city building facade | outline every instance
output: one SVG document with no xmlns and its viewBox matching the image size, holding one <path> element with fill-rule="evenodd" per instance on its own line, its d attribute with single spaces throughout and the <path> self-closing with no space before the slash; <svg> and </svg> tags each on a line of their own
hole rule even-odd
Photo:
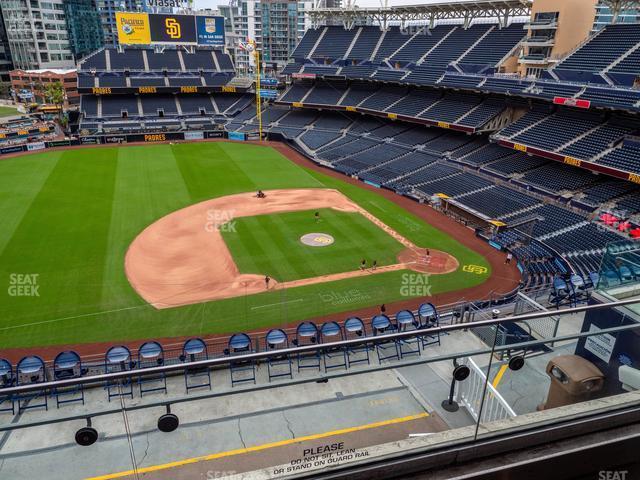
<svg viewBox="0 0 640 480">
<path fill-rule="evenodd" d="M 224 16 L 227 42 L 227 47 L 234 57 L 236 68 L 239 73 L 248 73 L 254 71 L 254 57 L 239 47 L 239 43 L 248 39 L 255 40 L 257 46 L 261 53 L 266 68 L 270 70 L 282 68 L 287 62 L 288 58 L 303 35 L 306 28 L 310 27 L 310 22 L 305 12 L 312 8 L 313 2 L 306 1 L 274 0 L 231 0 L 228 5 L 222 5 L 218 7 L 220 15 Z"/>
<path fill-rule="evenodd" d="M 14 67 L 21 69 L 53 69 L 73 67 L 78 59 L 96 49 L 101 47 L 103 43 L 97 7 L 94 0 L 0 0 L 0 7 L 2 11 L 5 29 Z"/>
<path fill-rule="evenodd" d="M 16 100 L 25 103 L 47 103 L 43 91 L 47 84 L 59 82 L 63 85 L 65 93 L 65 98 L 64 107 L 79 104 L 80 98 L 77 89 L 77 71 L 74 67 L 70 69 L 61 69 L 15 70 L 10 73 L 11 87 Z"/>
<path fill-rule="evenodd" d="M 596 12 L 593 30 L 599 30 L 609 24 L 614 23 L 637 23 L 640 19 L 640 7 L 632 7 L 622 10 L 614 20 L 614 13 L 611 8 L 607 3 L 600 0 L 596 7 Z"/>
<path fill-rule="evenodd" d="M 9 72 L 13 69 L 13 65 L 7 34 L 4 26 L 4 22 L 1 9 L 0 12 L 0 88 L 5 94 L 10 84 Z"/>
</svg>

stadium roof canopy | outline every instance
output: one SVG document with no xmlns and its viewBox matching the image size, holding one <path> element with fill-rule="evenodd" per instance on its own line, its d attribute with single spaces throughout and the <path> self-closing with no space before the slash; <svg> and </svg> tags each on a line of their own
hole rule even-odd
<svg viewBox="0 0 640 480">
<path fill-rule="evenodd" d="M 307 13 L 315 24 L 321 24 L 327 21 L 341 21 L 348 28 L 358 24 L 375 22 L 385 27 L 390 22 L 405 24 L 411 22 L 428 22 L 433 26 L 437 20 L 463 19 L 466 25 L 473 19 L 482 18 L 498 18 L 502 24 L 506 24 L 509 18 L 518 17 L 529 17 L 533 0 L 473 0 L 475 1 L 447 2 L 419 5 L 404 5 L 384 7 L 371 7 L 361 8 L 356 5 L 351 5 L 340 8 L 318 8 L 307 11 Z"/>
</svg>

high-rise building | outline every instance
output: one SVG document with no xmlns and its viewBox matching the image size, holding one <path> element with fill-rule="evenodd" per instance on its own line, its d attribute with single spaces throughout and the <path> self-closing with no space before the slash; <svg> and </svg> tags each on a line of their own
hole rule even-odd
<svg viewBox="0 0 640 480">
<path fill-rule="evenodd" d="M 4 89 L 4 88 L 8 87 L 10 80 L 9 73 L 13 68 L 13 64 L 11 56 L 7 34 L 4 26 L 4 22 L 1 9 L 0 11 L 0 88 Z"/>
<path fill-rule="evenodd" d="M 227 41 L 227 46 L 233 53 L 237 70 L 242 73 L 252 71 L 254 67 L 254 58 L 237 46 L 238 42 L 249 38 L 255 40 L 257 45 L 268 68 L 280 68 L 286 63 L 290 55 L 310 24 L 308 18 L 304 12 L 312 6 L 312 1 L 272 0 L 231 0 L 229 4 L 218 6 L 220 14 L 224 16 Z"/>
<path fill-rule="evenodd" d="M 97 7 L 100 15 L 101 22 L 105 46 L 115 46 L 118 44 L 116 23 L 115 16 L 117 11 L 143 11 L 145 8 L 144 0 L 96 0 Z"/>
<path fill-rule="evenodd" d="M 640 7 L 633 7 L 625 9 L 618 13 L 617 17 L 614 20 L 614 13 L 608 4 L 600 0 L 596 6 L 596 15 L 593 28 L 598 31 L 608 24 L 614 23 L 638 23 L 640 20 Z"/>
<path fill-rule="evenodd" d="M 8 42 L 14 66 L 20 69 L 73 68 L 78 59 L 102 45 L 102 36 L 100 31 L 96 7 L 94 0 L 0 0 Z"/>
<path fill-rule="evenodd" d="M 94 0 L 63 0 L 63 6 L 66 18 L 68 35 L 71 50 L 75 58 L 79 59 L 85 56 L 99 48 L 104 44 L 100 13 L 98 11 Z"/>
</svg>

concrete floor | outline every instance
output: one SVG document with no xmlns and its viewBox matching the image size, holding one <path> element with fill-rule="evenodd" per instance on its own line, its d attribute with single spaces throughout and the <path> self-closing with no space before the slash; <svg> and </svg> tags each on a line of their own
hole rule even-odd
<svg viewBox="0 0 640 480">
<path fill-rule="evenodd" d="M 104 388 L 87 388 L 85 405 L 69 404 L 56 408 L 54 399 L 49 399 L 49 410 L 28 410 L 20 415 L 0 414 L 0 427 L 27 425 L 38 421 L 46 424 L 0 433 L 0 480 L 16 480 L 42 478 L 49 480 L 71 480 L 87 478 L 135 478 L 134 462 L 142 479 L 218 478 L 258 469 L 293 468 L 311 461 L 331 461 L 343 452 L 345 458 L 375 446 L 406 439 L 412 434 L 432 433 L 473 426 L 473 418 L 464 408 L 452 414 L 443 410 L 440 403 L 448 397 L 453 364 L 452 360 L 416 365 L 405 364 L 420 358 L 434 358 L 453 353 L 482 350 L 487 347 L 471 331 L 458 331 L 441 337 L 441 345 L 427 346 L 420 356 L 407 357 L 394 368 L 377 372 L 366 372 L 366 365 L 350 376 L 332 379 L 325 383 L 309 383 L 250 392 L 230 387 L 229 371 L 215 371 L 212 375 L 214 392 L 234 394 L 174 404 L 171 411 L 180 417 L 180 428 L 168 434 L 157 431 L 157 418 L 166 411 L 160 406 L 123 413 L 117 398 L 108 403 Z M 546 397 L 548 382 L 544 369 L 550 357 L 573 351 L 571 341 L 544 355 L 528 358 L 524 368 L 517 372 L 506 371 L 497 385 L 498 390 L 518 414 L 533 412 Z M 139 394 L 136 384 L 134 399 L 122 399 L 126 407 L 146 405 L 163 400 L 185 398 L 183 376 L 168 377 L 168 393 Z M 114 413 L 93 418 L 93 424 L 100 436 L 97 444 L 90 447 L 78 447 L 73 440 L 75 431 L 86 424 L 82 416 L 114 408 Z M 563 333 L 579 330 L 581 319 L 575 317 L 561 327 Z M 485 371 L 490 359 L 488 354 L 473 357 L 476 364 Z M 263 364 L 257 371 L 257 385 L 267 384 L 266 368 Z M 493 382 L 502 364 L 494 359 L 488 378 Z M 318 370 L 295 374 L 294 378 L 318 376 Z M 45 422 L 73 416 L 82 418 L 60 423 Z M 336 448 L 323 459 L 321 450 Z M 209 390 L 201 390 L 190 397 L 206 394 Z M 372 368 L 378 361 L 372 353 Z"/>
</svg>

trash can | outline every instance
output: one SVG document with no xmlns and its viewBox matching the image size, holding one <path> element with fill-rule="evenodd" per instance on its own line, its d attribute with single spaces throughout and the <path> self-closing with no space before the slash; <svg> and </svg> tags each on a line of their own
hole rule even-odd
<svg viewBox="0 0 640 480">
<path fill-rule="evenodd" d="M 603 388 L 604 376 L 594 364 L 577 355 L 562 355 L 551 359 L 546 368 L 546 372 L 549 376 L 551 381 L 546 402 L 539 406 L 539 410 L 548 409 L 581 402 L 590 399 L 592 395 Z"/>
</svg>

